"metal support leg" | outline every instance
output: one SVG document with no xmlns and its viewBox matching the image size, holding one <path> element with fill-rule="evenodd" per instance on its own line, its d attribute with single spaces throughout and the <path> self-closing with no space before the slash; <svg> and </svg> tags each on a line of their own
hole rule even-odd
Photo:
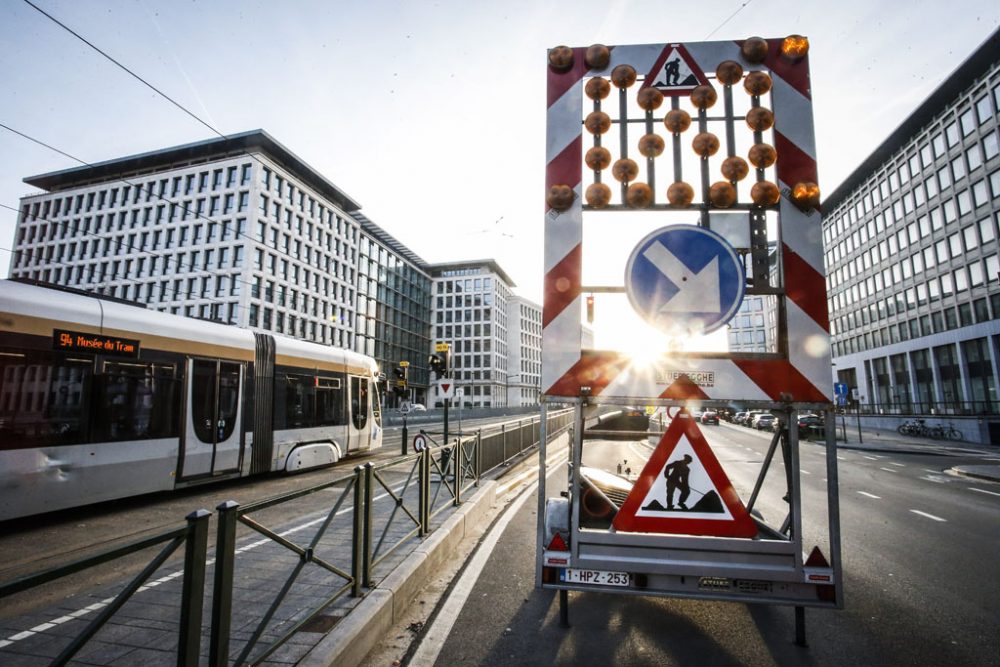
<svg viewBox="0 0 1000 667">
<path fill-rule="evenodd" d="M 802 647 L 807 647 L 805 619 L 805 608 L 800 606 L 795 606 L 795 645 Z"/>
<path fill-rule="evenodd" d="M 209 520 L 211 513 L 203 509 L 187 514 L 188 531 L 186 540 L 181 602 L 181 615 L 179 631 L 177 665 L 197 665 L 199 660 L 204 591 L 206 568 Z"/>
<path fill-rule="evenodd" d="M 559 592 L 560 618 L 560 627 L 567 628 L 571 627 L 569 622 L 568 609 L 568 591 L 562 588 Z"/>
</svg>

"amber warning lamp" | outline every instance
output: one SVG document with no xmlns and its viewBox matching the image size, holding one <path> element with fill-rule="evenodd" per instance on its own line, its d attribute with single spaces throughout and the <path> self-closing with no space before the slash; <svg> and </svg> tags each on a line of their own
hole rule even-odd
<svg viewBox="0 0 1000 667">
<path fill-rule="evenodd" d="M 593 323 L 594 319 L 594 296 L 589 294 L 586 298 L 587 318 L 588 323 Z"/>
<path fill-rule="evenodd" d="M 781 43 L 780 50 L 781 55 L 794 61 L 800 60 L 808 54 L 809 47 L 809 43 L 807 38 L 801 35 L 793 34 L 785 38 Z"/>
</svg>

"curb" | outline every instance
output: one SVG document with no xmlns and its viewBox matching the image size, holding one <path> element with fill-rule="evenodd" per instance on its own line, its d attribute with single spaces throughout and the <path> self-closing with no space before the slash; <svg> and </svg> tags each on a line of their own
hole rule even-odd
<svg viewBox="0 0 1000 667">
<path fill-rule="evenodd" d="M 953 467 L 948 469 L 948 472 L 961 476 L 974 479 L 978 479 L 993 482 L 1000 482 L 1000 476 L 997 474 L 979 473 L 974 471 L 970 471 L 962 467 Z M 998 466 L 998 473 L 1000 473 L 1000 466 Z"/>
<path fill-rule="evenodd" d="M 297 664 L 306 667 L 317 667 L 331 665 L 358 665 L 379 642 L 395 622 L 401 618 L 412 601 L 434 572 L 451 554 L 456 546 L 482 519 L 484 515 L 495 502 L 497 482 L 488 480 L 438 528 L 429 534 L 406 559 L 365 595 L 361 602 L 303 658 Z"/>
</svg>

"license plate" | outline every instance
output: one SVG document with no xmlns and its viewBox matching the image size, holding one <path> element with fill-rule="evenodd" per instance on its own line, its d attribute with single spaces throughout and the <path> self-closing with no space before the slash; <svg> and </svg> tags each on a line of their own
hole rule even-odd
<svg viewBox="0 0 1000 667">
<path fill-rule="evenodd" d="M 579 569 L 566 569 L 561 571 L 560 580 L 565 583 L 572 583 L 627 587 L 631 585 L 631 574 L 624 572 L 587 570 Z"/>
</svg>

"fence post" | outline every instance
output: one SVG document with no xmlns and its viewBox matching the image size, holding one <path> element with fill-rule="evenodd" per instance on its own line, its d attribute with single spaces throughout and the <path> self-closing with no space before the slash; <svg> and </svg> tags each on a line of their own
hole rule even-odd
<svg viewBox="0 0 1000 667">
<path fill-rule="evenodd" d="M 518 422 L 518 430 L 519 436 L 518 449 L 518 453 L 523 452 L 524 448 L 524 430 L 523 425 L 521 419 Z"/>
<path fill-rule="evenodd" d="M 482 459 L 482 430 L 478 429 L 476 435 L 475 471 L 476 485 L 478 488 L 481 477 Z"/>
<path fill-rule="evenodd" d="M 507 461 L 507 449 L 506 444 L 507 436 L 505 423 L 501 425 L 502 447 L 502 460 L 505 464 Z"/>
<path fill-rule="evenodd" d="M 187 515 L 187 535 L 185 541 L 185 555 L 180 618 L 177 661 L 178 665 L 197 666 L 199 660 L 204 591 L 206 570 L 208 523 L 211 513 L 201 508 Z"/>
<path fill-rule="evenodd" d="M 453 455 L 454 465 L 454 474 L 453 478 L 454 484 L 454 506 L 459 506 L 461 502 L 461 489 L 464 478 L 464 455 L 462 441 L 462 437 L 456 438 Z"/>
<path fill-rule="evenodd" d="M 232 589 L 235 561 L 235 535 L 239 504 L 233 501 L 226 501 L 216 507 L 218 514 L 217 539 L 215 551 L 215 564 L 211 619 L 209 664 L 215 667 L 224 667 L 228 664 L 232 609 Z"/>
<path fill-rule="evenodd" d="M 374 466 L 371 462 L 367 462 L 364 467 L 364 522 L 363 545 L 363 567 L 364 571 L 363 582 L 365 587 L 370 588 L 372 579 L 372 553 L 373 495 Z"/>
<path fill-rule="evenodd" d="M 426 447 L 419 453 L 418 476 L 419 500 L 418 505 L 419 533 L 421 537 L 427 535 L 429 531 L 429 497 L 430 483 L 429 479 L 430 475 L 429 448 Z"/>
<path fill-rule="evenodd" d="M 352 531 L 352 576 L 353 582 L 352 597 L 360 597 L 362 593 L 363 559 L 362 553 L 364 530 L 364 475 L 363 477 L 364 467 L 360 465 L 355 467 L 354 494 L 354 511 Z"/>
</svg>

